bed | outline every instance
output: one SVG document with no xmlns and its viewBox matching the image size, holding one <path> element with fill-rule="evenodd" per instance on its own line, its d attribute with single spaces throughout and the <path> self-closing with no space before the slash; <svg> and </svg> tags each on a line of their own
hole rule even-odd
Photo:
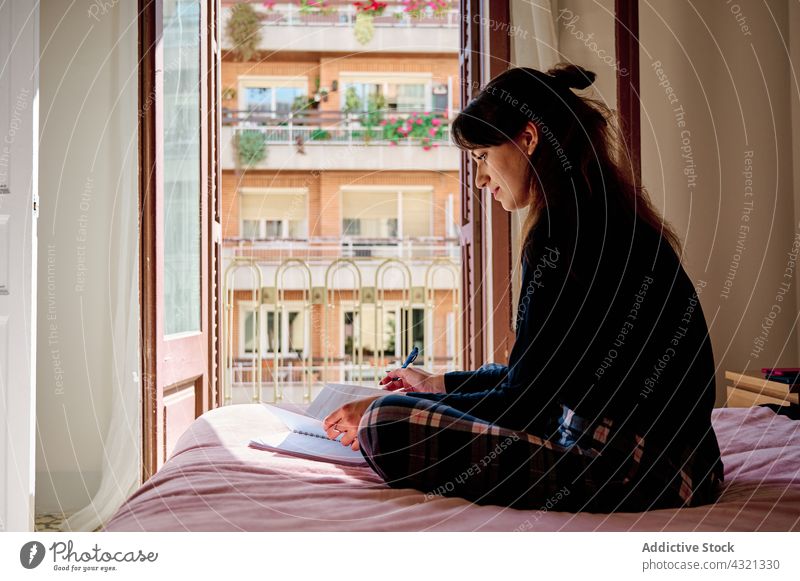
<svg viewBox="0 0 800 581">
<path fill-rule="evenodd" d="M 479 506 L 462 499 L 427 495 L 414 489 L 391 489 L 368 467 L 352 467 L 286 456 L 247 447 L 248 439 L 282 428 L 264 407 L 255 403 L 218 408 L 199 417 L 181 437 L 166 464 L 129 498 L 106 525 L 104 531 L 559 531 L 787 531 L 800 530 L 800 421 L 794 421 L 765 407 L 714 409 L 713 420 L 725 464 L 724 492 L 716 504 L 703 507 L 614 514 L 566 513 L 553 510 L 518 510 L 489 505 Z"/>
</svg>

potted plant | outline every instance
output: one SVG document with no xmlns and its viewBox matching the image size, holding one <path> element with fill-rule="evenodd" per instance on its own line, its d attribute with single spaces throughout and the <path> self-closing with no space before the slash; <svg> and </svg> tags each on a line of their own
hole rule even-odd
<svg viewBox="0 0 800 581">
<path fill-rule="evenodd" d="M 327 0 L 300 0 L 299 5 L 299 11 L 301 15 L 326 15 L 331 14 L 335 9 L 327 5 Z"/>
<path fill-rule="evenodd" d="M 379 126 L 384 117 L 384 113 L 386 109 L 386 100 L 384 96 L 377 93 L 369 94 L 367 106 L 367 112 L 362 116 L 361 124 L 364 129 L 363 135 L 366 142 L 369 143 L 373 135 L 375 127 Z"/>
<path fill-rule="evenodd" d="M 450 7 L 450 0 L 400 0 L 404 11 L 395 13 L 396 18 L 403 18 L 404 14 L 412 18 L 422 18 L 425 14 L 427 7 L 431 9 L 435 17 L 440 17 L 446 14 Z"/>
<path fill-rule="evenodd" d="M 227 101 L 236 99 L 237 93 L 236 88 L 232 87 L 227 87 L 222 90 L 221 95 L 222 99 Z"/>
<path fill-rule="evenodd" d="M 242 61 L 249 61 L 257 54 L 259 45 L 261 41 L 261 30 L 262 18 L 249 3 L 237 3 L 231 7 L 230 15 L 226 24 L 226 32 L 233 46 L 233 52 Z"/>
<path fill-rule="evenodd" d="M 413 113 L 404 118 L 392 117 L 381 122 L 384 139 L 388 140 L 392 145 L 397 145 L 401 139 L 410 139 L 420 144 L 426 151 L 438 146 L 436 142 L 444 138 L 445 117 L 438 113 L 424 112 L 426 113 Z"/>
<path fill-rule="evenodd" d="M 262 162 L 266 157 L 266 133 L 257 129 L 243 129 L 235 134 L 235 146 L 237 150 L 239 163 L 243 166 L 250 167 Z"/>
<path fill-rule="evenodd" d="M 354 35 L 357 41 L 361 44 L 366 44 L 370 42 L 374 36 L 374 24 L 373 20 L 375 16 L 380 16 L 384 11 L 387 6 L 387 2 L 380 2 L 373 0 L 366 2 L 354 2 L 353 5 L 356 11 L 354 30 Z"/>
</svg>

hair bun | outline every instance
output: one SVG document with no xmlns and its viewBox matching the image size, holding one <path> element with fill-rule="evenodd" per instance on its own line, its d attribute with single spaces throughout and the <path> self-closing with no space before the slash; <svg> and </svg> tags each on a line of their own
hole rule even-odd
<svg viewBox="0 0 800 581">
<path fill-rule="evenodd" d="M 547 71 L 549 75 L 569 88 L 581 90 L 587 88 L 594 82 L 596 75 L 593 71 L 589 71 L 578 65 L 567 63 L 559 63 Z"/>
</svg>

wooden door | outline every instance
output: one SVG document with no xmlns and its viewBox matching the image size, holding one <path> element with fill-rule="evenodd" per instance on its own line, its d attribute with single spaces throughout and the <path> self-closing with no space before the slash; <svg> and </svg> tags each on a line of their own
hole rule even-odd
<svg viewBox="0 0 800 581">
<path fill-rule="evenodd" d="M 39 5 L 32 0 L 12 0 L 0 3 L 0 160 L 0 531 L 32 531 L 34 515 L 35 431 L 36 257 L 38 146 L 38 107 Z"/>
<path fill-rule="evenodd" d="M 463 152 L 461 162 L 462 204 L 462 225 L 461 236 L 462 246 L 463 332 L 464 369 L 474 369 L 487 362 L 507 363 L 514 340 L 511 275 L 511 216 L 489 192 L 475 187 L 474 162 L 468 152 Z M 491 79 L 510 67 L 510 40 L 507 32 L 508 26 L 488 27 L 487 22 L 510 24 L 510 6 L 508 0 L 485 2 L 481 0 L 461 0 L 460 70 L 461 80 L 461 108 L 465 107 Z"/>
<path fill-rule="evenodd" d="M 144 426 L 144 478 L 151 476 L 170 455 L 178 438 L 195 418 L 214 405 L 216 378 L 216 302 L 217 217 L 216 125 L 217 52 L 216 2 L 205 0 L 141 0 L 141 108 L 142 274 Z"/>
</svg>

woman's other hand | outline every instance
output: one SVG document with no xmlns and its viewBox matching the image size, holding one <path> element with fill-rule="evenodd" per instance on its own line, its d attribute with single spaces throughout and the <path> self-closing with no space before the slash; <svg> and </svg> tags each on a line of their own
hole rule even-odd
<svg viewBox="0 0 800 581">
<path fill-rule="evenodd" d="M 368 406 L 375 400 L 383 396 L 378 395 L 356 400 L 348 403 L 333 411 L 323 419 L 323 428 L 330 439 L 334 440 L 342 433 L 342 437 L 340 443 L 345 446 L 349 446 L 355 451 L 359 451 L 359 445 L 356 437 L 359 424 L 362 417 Z"/>
<path fill-rule="evenodd" d="M 444 374 L 434 374 L 415 367 L 410 367 L 406 368 L 399 368 L 388 371 L 386 376 L 379 383 L 386 389 L 392 391 L 432 393 L 445 393 L 444 378 Z"/>
</svg>

